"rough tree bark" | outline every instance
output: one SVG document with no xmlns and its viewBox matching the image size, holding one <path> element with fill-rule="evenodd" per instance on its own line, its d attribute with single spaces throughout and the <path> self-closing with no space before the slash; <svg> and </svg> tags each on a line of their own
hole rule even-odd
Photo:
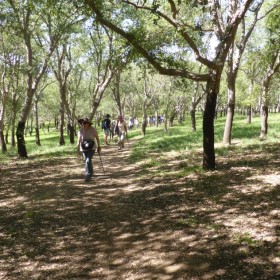
<svg viewBox="0 0 280 280">
<path fill-rule="evenodd" d="M 209 170 L 214 170 L 216 167 L 215 159 L 214 138 L 214 121 L 215 117 L 217 100 L 217 96 L 219 92 L 220 85 L 221 73 L 222 69 L 219 71 L 215 72 L 210 76 L 213 78 L 207 81 L 206 92 L 207 93 L 206 97 L 206 101 L 204 113 L 203 118 L 203 130 L 204 134 L 203 141 L 203 148 L 204 152 L 203 159 L 203 168 Z"/>
</svg>

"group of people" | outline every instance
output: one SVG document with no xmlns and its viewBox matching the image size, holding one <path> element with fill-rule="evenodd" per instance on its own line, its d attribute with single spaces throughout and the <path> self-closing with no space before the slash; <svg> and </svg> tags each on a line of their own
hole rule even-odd
<svg viewBox="0 0 280 280">
<path fill-rule="evenodd" d="M 77 146 L 78 150 L 83 153 L 82 154 L 85 160 L 85 181 L 89 181 L 93 174 L 93 170 L 92 159 L 96 150 L 99 155 L 101 151 L 100 139 L 96 128 L 92 126 L 92 124 L 88 118 L 78 119 L 78 123 L 82 126 L 78 133 L 78 137 Z M 124 148 L 125 139 L 127 136 L 127 126 L 125 121 L 122 115 L 119 115 L 115 124 L 112 123 L 110 119 L 111 116 L 108 113 L 105 118 L 102 122 L 102 127 L 104 135 L 104 143 L 109 146 L 108 139 L 113 127 L 113 133 L 118 136 L 118 149 L 120 150 Z"/>
<path fill-rule="evenodd" d="M 108 140 L 108 138 L 112 139 L 114 135 L 117 135 L 118 139 L 118 149 L 120 150 L 124 148 L 124 145 L 125 139 L 127 136 L 127 125 L 122 115 L 119 115 L 116 121 L 111 122 L 110 118 L 112 117 L 108 114 L 107 114 L 105 118 L 102 122 L 102 127 L 104 135 L 104 143 L 107 145 L 109 145 Z"/>
<path fill-rule="evenodd" d="M 133 129 L 134 125 L 137 129 L 139 125 L 139 121 L 137 117 L 136 118 L 130 117 L 129 120 L 128 124 L 128 128 L 129 130 Z"/>
</svg>

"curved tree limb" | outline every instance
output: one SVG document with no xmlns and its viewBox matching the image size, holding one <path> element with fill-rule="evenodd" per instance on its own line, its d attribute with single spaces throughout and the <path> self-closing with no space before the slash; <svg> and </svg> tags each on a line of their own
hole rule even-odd
<svg viewBox="0 0 280 280">
<path fill-rule="evenodd" d="M 138 43 L 135 39 L 133 35 L 125 31 L 114 24 L 110 21 L 105 18 L 97 6 L 93 1 L 89 0 L 85 0 L 85 2 L 91 9 L 95 14 L 97 20 L 101 23 L 109 28 L 123 37 L 142 55 L 148 62 L 154 66 L 160 74 L 172 76 L 178 76 L 188 78 L 192 80 L 199 81 L 207 81 L 209 78 L 209 74 L 199 74 L 189 71 L 182 69 L 177 69 L 169 68 L 162 66 L 160 62 L 151 54 Z"/>
</svg>

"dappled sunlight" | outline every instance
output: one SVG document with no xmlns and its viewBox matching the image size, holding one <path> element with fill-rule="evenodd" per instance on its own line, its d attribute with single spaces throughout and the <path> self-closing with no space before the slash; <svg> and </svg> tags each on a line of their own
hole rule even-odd
<svg viewBox="0 0 280 280">
<path fill-rule="evenodd" d="M 232 188 L 241 193 L 249 195 L 249 196 L 253 194 L 268 192 L 271 192 L 274 188 L 267 184 L 265 181 L 258 177 L 253 177 L 255 178 L 248 178 L 248 182 L 252 182 L 252 179 L 253 179 L 254 182 L 252 183 L 247 183 L 243 185 L 237 185 L 232 187 Z"/>
<path fill-rule="evenodd" d="M 268 175 L 263 175 L 257 176 L 259 175 L 252 176 L 252 178 L 251 179 L 254 180 L 258 179 L 262 181 L 263 182 L 262 186 L 269 185 L 280 188 L 280 174 L 266 174 Z M 250 181 L 250 177 L 249 179 Z"/>
<path fill-rule="evenodd" d="M 90 182 L 84 182 L 84 160 L 80 157 L 75 157 L 35 161 L 30 160 L 14 165 L 1 166 L 0 211 L 0 278 L 12 280 L 19 279 L 214 279 L 257 279 L 258 275 L 268 275 L 267 279 L 274 279 L 280 270 L 279 252 L 279 172 L 270 167 L 269 171 L 255 168 L 254 163 L 246 167 L 234 162 L 230 168 L 223 167 L 214 172 L 188 173 L 182 177 L 162 176 L 158 173 L 152 173 L 147 169 L 143 171 L 138 164 L 128 164 L 127 159 L 131 142 L 123 151 L 117 152 L 116 146 L 104 147 L 101 156 L 105 171 L 104 175 L 98 155 L 93 158 L 94 175 Z M 178 157 L 183 155 L 174 154 L 174 158 L 170 155 L 166 170 L 173 172 L 183 168 Z"/>
<path fill-rule="evenodd" d="M 224 220 L 223 223 L 226 227 L 230 228 L 232 237 L 233 237 L 239 234 L 244 234 L 244 235 L 248 234 L 252 240 L 267 241 L 273 242 L 277 242 L 277 236 L 275 231 L 278 223 L 277 221 L 272 221 L 270 218 L 269 221 L 255 213 L 251 213 L 246 215 L 237 215 L 239 216 L 234 215 L 228 220 Z M 217 222 L 221 222 L 220 218 Z"/>
</svg>

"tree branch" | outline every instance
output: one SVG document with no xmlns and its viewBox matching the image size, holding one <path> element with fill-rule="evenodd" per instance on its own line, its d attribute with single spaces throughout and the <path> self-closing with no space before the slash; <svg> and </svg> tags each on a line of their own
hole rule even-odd
<svg viewBox="0 0 280 280">
<path fill-rule="evenodd" d="M 208 5 L 209 5 L 211 17 L 212 17 L 212 20 L 214 27 L 215 32 L 217 37 L 221 39 L 222 38 L 225 31 L 224 25 L 220 11 L 220 6 L 217 0 L 210 0 Z"/>
<path fill-rule="evenodd" d="M 85 2 L 91 9 L 95 14 L 98 21 L 123 37 L 145 58 L 148 62 L 154 66 L 160 74 L 172 76 L 177 76 L 189 78 L 189 79 L 199 81 L 207 81 L 209 77 L 209 74 L 199 74 L 184 70 L 163 67 L 156 59 L 156 58 L 140 45 L 135 39 L 133 35 L 127 32 L 120 28 L 104 17 L 94 2 L 90 0 L 85 0 Z M 213 66 L 215 66 L 214 63 L 208 62 L 210 61 L 203 59 L 209 63 Z M 174 22 L 172 20 L 173 24 L 174 27 Z M 190 38 L 190 42 L 192 41 Z"/>
<path fill-rule="evenodd" d="M 176 19 L 176 15 L 174 18 L 174 13 L 177 13 L 178 11 L 176 8 L 175 3 L 171 0 L 167 1 L 170 3 L 173 16 L 174 20 L 170 18 L 165 14 L 158 10 L 154 10 L 153 8 L 144 6 L 140 6 L 133 3 L 127 0 L 123 0 L 124 3 L 134 6 L 137 9 L 143 9 L 151 12 L 152 13 L 157 15 L 166 21 L 172 26 L 176 29 L 176 30 L 185 40 L 193 51 L 195 55 L 196 60 L 199 62 L 212 69 L 216 69 L 216 64 L 202 56 L 199 50 L 194 41 L 185 29 L 187 27 L 193 30 L 195 30 L 194 28 L 188 25 L 185 25 L 179 24 L 177 20 Z"/>
</svg>

